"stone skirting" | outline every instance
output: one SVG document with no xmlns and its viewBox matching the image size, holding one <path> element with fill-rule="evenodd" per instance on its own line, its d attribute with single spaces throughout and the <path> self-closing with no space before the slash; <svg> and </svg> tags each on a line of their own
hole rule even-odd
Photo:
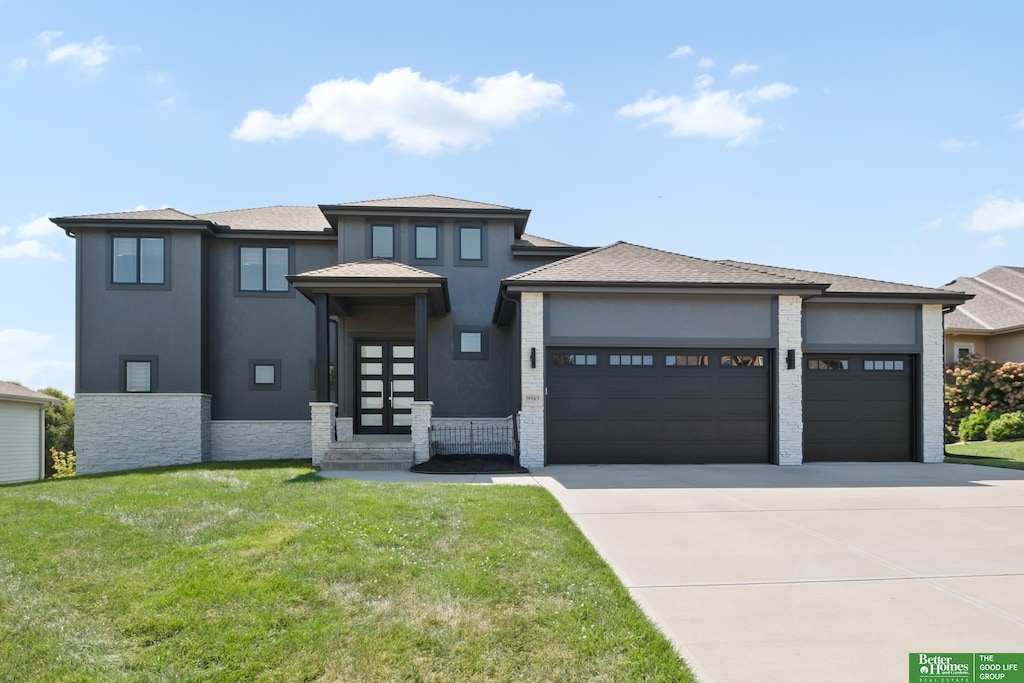
<svg viewBox="0 0 1024 683">
<path fill-rule="evenodd" d="M 75 444 L 77 471 L 81 474 L 97 473 L 150 467 L 198 463 L 209 458 L 212 444 L 210 425 L 211 396 L 204 394 L 162 394 L 158 393 L 134 394 L 93 394 L 81 393 L 76 395 Z"/>
<path fill-rule="evenodd" d="M 210 459 L 214 461 L 235 461 L 261 459 L 305 459 L 311 456 L 311 422 L 307 420 L 265 421 L 216 420 L 209 423 L 212 440 Z"/>
</svg>

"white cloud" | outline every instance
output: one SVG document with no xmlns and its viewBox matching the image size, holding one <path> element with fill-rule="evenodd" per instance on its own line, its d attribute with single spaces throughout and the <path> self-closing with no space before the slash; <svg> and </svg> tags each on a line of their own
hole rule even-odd
<svg viewBox="0 0 1024 683">
<path fill-rule="evenodd" d="M 63 36 L 64 31 L 60 30 L 47 30 L 40 33 L 36 38 L 36 42 L 44 46 L 49 46 L 57 39 Z"/>
<path fill-rule="evenodd" d="M 685 56 L 690 55 L 694 52 L 692 47 L 688 45 L 684 45 L 676 48 L 673 52 L 668 55 L 668 58 L 676 58 Z"/>
<path fill-rule="evenodd" d="M 970 147 L 971 148 L 979 146 L 977 141 L 972 141 L 964 142 L 954 137 L 945 139 L 939 143 L 939 148 L 945 151 L 958 151 L 962 149 Z"/>
<path fill-rule="evenodd" d="M 984 249 L 1002 249 L 1006 247 L 1006 241 L 1003 235 L 995 235 L 980 245 L 979 248 Z"/>
<path fill-rule="evenodd" d="M 12 245 L 4 246 L 0 246 L 0 258 L 5 258 L 16 259 L 20 258 L 41 259 L 46 259 L 58 261 L 62 258 L 60 254 L 35 240 L 23 240 Z"/>
<path fill-rule="evenodd" d="M 10 226 L 0 226 L 0 237 L 2 237 L 9 233 L 11 230 Z"/>
<path fill-rule="evenodd" d="M 102 37 L 96 37 L 89 46 L 79 43 L 70 43 L 51 50 L 46 56 L 46 63 L 50 64 L 67 61 L 80 70 L 93 70 L 109 60 L 114 48 Z"/>
<path fill-rule="evenodd" d="M 154 85 L 164 85 L 167 81 L 167 75 L 164 73 L 148 73 L 146 77 L 148 82 Z"/>
<path fill-rule="evenodd" d="M 645 124 L 667 125 L 674 137 L 699 137 L 728 140 L 729 146 L 735 146 L 754 138 L 764 126 L 764 118 L 748 113 L 748 104 L 781 99 L 797 92 L 797 88 L 781 83 L 776 83 L 760 88 L 738 93 L 728 90 L 701 89 L 701 78 L 695 84 L 695 91 L 688 97 L 673 95 L 657 97 L 652 92 L 617 111 L 622 117 L 646 119 Z"/>
<path fill-rule="evenodd" d="M 74 354 L 72 340 L 58 342 L 55 335 L 46 333 L 16 328 L 0 329 L 0 379 L 7 381 L 17 381 L 30 388 L 39 389 L 48 386 L 54 386 L 68 393 L 74 393 Z"/>
<path fill-rule="evenodd" d="M 1011 126 L 1011 129 L 1024 129 L 1024 108 L 1013 114 L 1014 122 Z"/>
<path fill-rule="evenodd" d="M 167 107 L 173 105 L 176 101 L 176 95 L 172 95 L 167 97 L 163 98 L 158 102 L 158 106 L 162 108 Z"/>
<path fill-rule="evenodd" d="M 427 80 L 409 68 L 399 68 L 387 73 L 379 73 L 369 83 L 356 79 L 341 78 L 314 85 L 291 114 L 275 115 L 265 110 L 251 110 L 232 133 L 232 137 L 245 141 L 287 140 L 310 131 L 329 133 L 351 143 L 384 137 L 391 147 L 412 154 L 434 154 L 445 150 L 488 144 L 494 131 L 509 127 L 521 119 L 538 115 L 542 110 L 555 107 L 568 108 L 564 100 L 564 88 L 559 84 L 535 80 L 532 74 L 522 75 L 515 71 L 499 76 L 474 79 L 472 91 L 458 91 L 449 83 Z"/>
<path fill-rule="evenodd" d="M 765 102 L 778 100 L 787 98 L 797 93 L 799 88 L 779 82 L 774 83 L 745 92 L 746 99 L 750 102 Z"/>
<path fill-rule="evenodd" d="M 923 232 L 928 232 L 936 230 L 942 227 L 946 219 L 944 216 L 929 220 L 918 227 L 918 231 Z"/>
<path fill-rule="evenodd" d="M 699 68 L 704 69 L 709 69 L 715 66 L 716 62 L 715 59 L 708 57 L 704 57 L 699 59 L 697 64 Z"/>
<path fill-rule="evenodd" d="M 698 89 L 705 89 L 710 87 L 714 83 L 714 79 L 710 75 L 702 74 L 697 77 L 694 82 L 694 87 Z"/>
<path fill-rule="evenodd" d="M 757 72 L 761 68 L 757 65 L 748 63 L 741 63 L 732 67 L 730 71 L 730 75 L 739 75 L 741 74 Z"/>
<path fill-rule="evenodd" d="M 9 63 L 9 68 L 14 71 L 20 71 L 25 70 L 28 66 L 29 62 L 27 58 L 13 58 Z"/>
<path fill-rule="evenodd" d="M 17 227 L 15 232 L 20 237 L 26 238 L 46 236 L 52 236 L 64 233 L 63 231 L 49 220 L 49 213 Z"/>
<path fill-rule="evenodd" d="M 1006 230 L 1012 230 L 1024 228 L 1024 201 L 1016 200 L 1009 200 L 993 195 L 985 199 L 968 217 L 964 225 L 967 230 L 981 232 L 994 232 Z"/>
</svg>

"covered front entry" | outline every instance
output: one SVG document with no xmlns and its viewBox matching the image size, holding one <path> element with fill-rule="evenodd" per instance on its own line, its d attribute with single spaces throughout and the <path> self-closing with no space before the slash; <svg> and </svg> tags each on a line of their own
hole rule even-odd
<svg viewBox="0 0 1024 683">
<path fill-rule="evenodd" d="M 372 434 L 410 434 L 412 422 L 411 409 L 415 394 L 415 343 L 410 341 L 392 341 L 374 340 L 356 342 L 357 358 L 355 372 L 355 394 L 356 398 L 354 428 L 355 433 Z"/>
<path fill-rule="evenodd" d="M 805 462 L 824 461 L 905 461 L 914 459 L 914 427 L 916 423 L 913 397 L 914 375 L 913 357 L 908 355 L 876 354 L 806 354 L 804 358 L 803 392 L 804 436 L 803 454 Z"/>
<path fill-rule="evenodd" d="M 556 348 L 547 350 L 546 445 L 549 464 L 618 463 L 768 463 L 771 459 L 770 353 L 766 350 Z"/>
</svg>

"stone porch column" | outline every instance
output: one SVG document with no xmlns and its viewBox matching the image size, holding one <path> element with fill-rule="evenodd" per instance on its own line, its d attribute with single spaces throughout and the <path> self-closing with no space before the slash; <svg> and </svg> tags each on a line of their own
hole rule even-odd
<svg viewBox="0 0 1024 683">
<path fill-rule="evenodd" d="M 544 336 L 544 294 L 540 292 L 522 292 L 520 301 L 521 329 L 520 347 L 521 369 L 520 462 L 524 467 L 539 468 L 545 465 L 544 419 L 545 391 L 544 365 L 545 361 Z M 535 348 L 536 367 L 531 367 L 531 352 Z"/>
<path fill-rule="evenodd" d="M 944 418 L 944 338 L 942 306 L 937 304 L 922 305 L 922 354 L 921 358 L 922 386 L 922 460 L 926 463 L 944 462 L 944 440 L 943 436 Z"/>
<path fill-rule="evenodd" d="M 798 296 L 778 296 L 778 343 L 776 367 L 778 394 L 778 465 L 801 465 L 803 460 L 802 448 L 803 430 L 802 395 L 802 298 Z M 787 354 L 790 349 L 795 352 L 795 366 L 792 370 L 787 367 Z"/>
<path fill-rule="evenodd" d="M 432 412 L 433 402 L 416 400 L 411 403 L 411 415 L 412 421 L 411 434 L 414 451 L 414 464 L 420 464 L 430 459 L 430 429 L 432 421 Z"/>
<path fill-rule="evenodd" d="M 311 450 L 312 464 L 319 465 L 331 443 L 335 441 L 335 425 L 337 404 L 332 402 L 311 402 L 310 406 L 311 410 L 311 440 L 312 446 Z"/>
</svg>

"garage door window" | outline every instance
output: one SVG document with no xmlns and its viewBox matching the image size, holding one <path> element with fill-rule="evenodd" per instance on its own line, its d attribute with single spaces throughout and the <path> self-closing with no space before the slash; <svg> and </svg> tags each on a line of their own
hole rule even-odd
<svg viewBox="0 0 1024 683">
<path fill-rule="evenodd" d="M 653 355 L 629 355 L 613 354 L 609 356 L 609 365 L 614 366 L 653 366 Z"/>
<path fill-rule="evenodd" d="M 849 359 L 812 359 L 808 361 L 808 370 L 815 371 L 845 371 L 849 370 Z"/>
<path fill-rule="evenodd" d="M 722 355 L 719 363 L 723 367 L 764 367 L 764 355 Z"/>
<path fill-rule="evenodd" d="M 901 360 L 864 360 L 864 370 L 869 371 L 904 371 L 904 362 Z"/>
<path fill-rule="evenodd" d="M 679 367 L 707 367 L 709 364 L 707 355 L 667 355 L 665 358 L 665 365 Z"/>
<path fill-rule="evenodd" d="M 597 366 L 597 356 L 593 354 L 572 354 L 554 353 L 552 359 L 554 364 L 560 366 Z"/>
</svg>

